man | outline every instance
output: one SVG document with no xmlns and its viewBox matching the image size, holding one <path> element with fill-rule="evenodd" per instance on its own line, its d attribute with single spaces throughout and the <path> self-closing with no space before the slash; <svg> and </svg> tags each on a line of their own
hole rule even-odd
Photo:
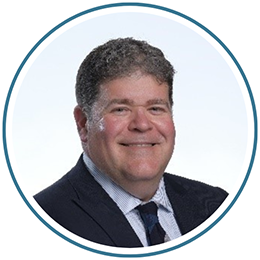
<svg viewBox="0 0 260 260">
<path fill-rule="evenodd" d="M 70 231 L 91 241 L 107 245 L 121 247 L 137 247 L 154 245 L 175 239 L 195 228 L 207 219 L 219 207 L 228 194 L 221 189 L 173 175 L 164 172 L 173 152 L 175 141 L 175 130 L 172 114 L 172 91 L 173 77 L 175 72 L 172 66 L 160 50 L 143 41 L 139 41 L 129 38 L 112 40 L 94 49 L 85 59 L 81 65 L 77 75 L 76 90 L 77 105 L 74 111 L 74 115 L 83 149 L 83 154 L 74 168 L 58 181 L 51 186 L 36 195 L 35 199 L 48 214 L 61 225 Z"/>
</svg>

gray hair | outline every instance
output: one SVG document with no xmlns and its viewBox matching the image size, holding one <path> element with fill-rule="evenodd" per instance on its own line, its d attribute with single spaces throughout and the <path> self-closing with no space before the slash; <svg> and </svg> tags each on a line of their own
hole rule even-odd
<svg viewBox="0 0 260 260">
<path fill-rule="evenodd" d="M 83 61 L 78 71 L 76 82 L 76 97 L 78 105 L 85 111 L 87 115 L 91 118 L 91 114 L 93 105 L 98 98 L 101 84 L 108 82 L 114 79 L 129 76 L 139 70 L 141 73 L 154 76 L 159 83 L 167 83 L 169 87 L 169 95 L 170 105 L 172 106 L 173 102 L 172 97 L 172 90 L 173 78 L 175 71 L 172 65 L 165 57 L 161 50 L 148 44 L 147 42 L 133 39 L 134 38 L 120 38 L 111 40 L 104 44 L 97 47 L 91 51 Z"/>
</svg>

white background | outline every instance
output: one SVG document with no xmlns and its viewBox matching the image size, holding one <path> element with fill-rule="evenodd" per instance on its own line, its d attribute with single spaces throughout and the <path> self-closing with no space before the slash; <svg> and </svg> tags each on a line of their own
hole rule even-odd
<svg viewBox="0 0 260 260">
<path fill-rule="evenodd" d="M 46 1 L 42 4 L 38 2 L 28 1 L 12 1 L 12 4 L 1 4 L 1 27 L 2 34 L 1 39 L 1 104 L 3 109 L 7 93 L 13 77 L 21 62 L 35 43 L 52 28 L 67 18 L 92 7 L 110 3 L 106 1 L 95 1 L 95 4 L 88 4 L 84 1 L 78 1 L 72 4 L 67 1 Z M 18 257 L 23 257 L 29 259 L 52 259 L 57 257 L 67 259 L 74 257 L 92 257 L 96 259 L 104 259 L 109 257 L 92 253 L 79 248 L 65 241 L 45 227 L 29 210 L 18 193 L 12 181 L 5 163 L 3 151 L 1 151 L 1 195 L 2 200 L 1 215 L 1 253 L 4 259 L 14 259 Z M 171 3 L 164 1 L 158 3 L 149 0 L 149 4 L 159 4 L 185 14 L 203 24 L 221 39 L 232 52 L 242 67 L 249 81 L 256 102 L 259 106 L 259 77 L 257 71 L 259 56 L 259 36 L 255 34 L 259 20 L 257 12 L 257 5 L 252 1 L 248 1 L 246 6 L 240 1 L 231 1 L 227 3 L 222 1 L 182 1 Z M 197 240 L 186 246 L 164 255 L 163 257 L 180 257 L 184 259 L 196 255 L 201 259 L 208 259 L 209 254 L 211 259 L 224 259 L 253 256 L 258 259 L 256 234 L 260 232 L 258 223 L 259 215 L 257 190 L 259 165 L 256 158 L 254 167 L 247 184 L 239 199 L 226 216 L 211 230 Z M 162 256 L 154 256 L 150 258 L 158 259 Z"/>
<path fill-rule="evenodd" d="M 8 110 L 8 118 L 12 123 L 12 127 L 7 129 L 11 137 L 7 136 L 8 151 L 16 177 L 20 175 L 27 191 L 32 195 L 47 187 L 62 176 L 74 165 L 82 151 L 72 112 L 76 104 L 74 89 L 76 74 L 79 66 L 86 54 L 90 52 L 93 48 L 115 37 L 132 37 L 145 40 L 161 49 L 174 66 L 177 72 L 175 76 L 173 90 L 173 114 L 177 135 L 174 153 L 166 171 L 174 174 L 201 181 L 224 189 L 231 193 L 240 173 L 244 162 L 247 144 L 252 144 L 252 131 L 249 127 L 245 103 L 241 92 L 246 90 L 244 82 L 235 65 L 232 66 L 242 80 L 237 79 L 227 62 L 234 63 L 221 46 L 221 52 L 217 51 L 211 44 L 219 45 L 212 37 L 192 23 L 175 15 L 160 11 L 157 15 L 144 12 L 158 11 L 157 9 L 140 7 L 135 9 L 127 7 L 120 8 L 116 7 L 106 9 L 86 15 L 74 20 L 64 26 L 45 40 L 30 57 L 20 74 L 13 90 Z M 161 15 L 166 15 L 179 20 L 174 21 Z M 250 100 L 248 107 L 252 115 Z M 91 15 L 92 18 L 85 21 L 81 20 L 86 19 Z M 183 26 L 182 22 L 193 27 Z M 204 34 L 204 39 L 199 33 Z M 225 60 L 222 55 L 227 56 Z M 239 85 L 241 80 L 241 90 Z M 252 150 L 251 145 L 248 150 Z M 12 106 L 14 110 L 12 115 Z"/>
<path fill-rule="evenodd" d="M 115 7 L 96 12 L 78 18 L 67 24 L 46 39 L 32 54 L 20 73 L 14 87 L 8 108 L 7 125 L 7 139 L 9 156 L 15 176 L 23 192 L 27 192 L 30 197 L 51 184 L 62 176 L 75 164 L 82 150 L 77 133 L 72 111 L 76 104 L 74 93 L 75 78 L 77 70 L 83 58 L 92 48 L 114 37 L 123 37 L 130 36 L 147 40 L 152 44 L 162 49 L 177 71 L 174 82 L 174 101 L 173 114 L 177 135 L 174 154 L 167 168 L 167 172 L 208 183 L 212 185 L 222 187 L 230 193 L 234 190 L 234 186 L 242 170 L 243 176 L 248 166 L 248 160 L 244 161 L 247 142 L 249 145 L 248 152 L 252 152 L 252 129 L 248 128 L 246 109 L 241 90 L 247 95 L 245 84 L 235 65 L 233 66 L 238 75 L 239 81 L 228 66 L 227 61 L 233 62 L 229 56 L 221 49 L 223 55 L 227 56 L 226 61 L 215 48 L 218 44 L 212 37 L 190 22 L 172 14 L 175 19 L 179 18 L 179 23 L 161 16 L 144 12 L 159 11 L 153 8 Z M 205 39 L 188 27 L 181 24 L 182 20 L 207 37 Z M 82 18 L 86 19 L 91 15 L 92 19 L 82 22 Z M 251 105 L 249 100 L 248 108 L 251 114 Z M 161 15 L 170 14 L 160 11 Z M 240 90 L 238 82 L 242 82 Z M 79 19 L 81 23 L 75 25 Z"/>
</svg>

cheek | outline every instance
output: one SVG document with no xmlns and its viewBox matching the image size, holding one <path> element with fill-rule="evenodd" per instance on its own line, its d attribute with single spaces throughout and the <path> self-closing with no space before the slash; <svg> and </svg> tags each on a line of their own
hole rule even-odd
<svg viewBox="0 0 260 260">
<path fill-rule="evenodd" d="M 108 117 L 103 119 L 103 125 L 102 123 L 104 135 L 112 139 L 114 139 L 122 133 L 126 127 L 126 122 L 119 118 L 113 118 Z"/>
<path fill-rule="evenodd" d="M 168 135 L 172 136 L 175 140 L 176 131 L 175 130 L 175 126 L 173 122 L 171 122 L 166 126 L 167 132 L 168 130 Z"/>
<path fill-rule="evenodd" d="M 97 130 L 95 131 L 100 132 L 104 132 L 105 130 L 105 123 L 103 118 L 97 122 L 96 125 Z"/>
<path fill-rule="evenodd" d="M 175 127 L 173 121 L 170 119 L 167 120 L 163 120 L 157 123 L 157 128 L 160 133 L 167 139 L 173 139 L 174 142 L 175 136 Z"/>
<path fill-rule="evenodd" d="M 116 139 L 120 134 L 123 130 L 125 126 L 121 120 L 109 118 L 102 118 L 102 119 L 95 123 L 91 130 L 91 135 L 98 143 L 103 145 L 105 146 L 109 146 L 115 143 Z"/>
</svg>

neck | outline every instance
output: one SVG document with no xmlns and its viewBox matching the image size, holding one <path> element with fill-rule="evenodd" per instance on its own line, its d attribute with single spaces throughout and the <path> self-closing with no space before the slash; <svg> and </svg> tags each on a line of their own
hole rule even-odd
<svg viewBox="0 0 260 260">
<path fill-rule="evenodd" d="M 117 183 L 117 185 L 118 185 L 124 189 L 125 191 L 129 193 L 133 196 L 145 202 L 146 202 L 152 199 L 159 187 L 159 185 L 161 178 L 159 180 L 147 181 L 148 180 L 142 181 L 133 181 L 131 184 L 127 183 L 128 184 L 122 183 Z"/>
</svg>

